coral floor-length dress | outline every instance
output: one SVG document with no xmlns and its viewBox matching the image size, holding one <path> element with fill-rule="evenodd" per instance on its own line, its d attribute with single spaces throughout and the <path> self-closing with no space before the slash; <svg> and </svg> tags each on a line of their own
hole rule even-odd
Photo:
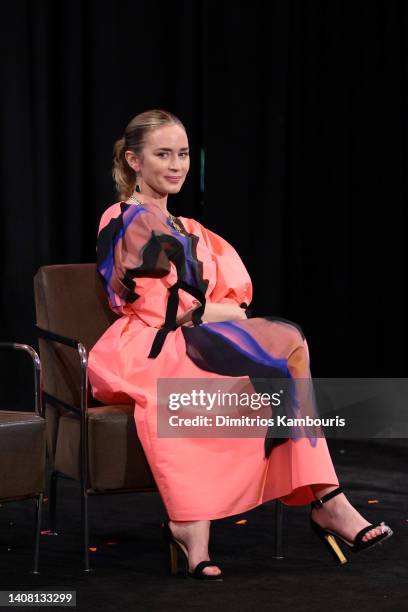
<svg viewBox="0 0 408 612">
<path fill-rule="evenodd" d="M 310 485 L 339 485 L 324 436 L 311 441 L 308 436 L 282 441 L 265 454 L 265 440 L 261 437 L 161 437 L 157 435 L 157 383 L 158 379 L 187 378 L 207 380 L 233 377 L 281 375 L 310 380 L 308 347 L 301 330 L 294 324 L 269 317 L 261 317 L 203 324 L 201 317 L 205 303 L 233 303 L 245 308 L 252 300 L 251 280 L 238 254 L 228 242 L 193 219 L 182 217 L 177 218 L 181 232 L 174 228 L 166 214 L 154 203 L 133 204 L 119 202 L 109 207 L 102 216 L 98 236 L 98 269 L 102 277 L 111 308 L 121 316 L 107 330 L 89 352 L 89 374 L 93 396 L 105 403 L 135 403 L 135 420 L 137 432 L 170 519 L 177 521 L 215 519 L 241 513 L 276 498 L 289 505 L 304 505 L 315 499 Z M 176 325 L 176 319 L 192 309 L 193 326 Z"/>
</svg>

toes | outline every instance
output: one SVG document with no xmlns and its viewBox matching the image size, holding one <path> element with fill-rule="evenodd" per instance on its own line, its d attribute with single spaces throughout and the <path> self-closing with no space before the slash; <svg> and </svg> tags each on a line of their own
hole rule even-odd
<svg viewBox="0 0 408 612">
<path fill-rule="evenodd" d="M 368 541 L 374 538 L 379 536 L 382 532 L 381 528 L 375 528 L 366 533 L 363 537 L 363 541 Z"/>
<path fill-rule="evenodd" d="M 203 573 L 207 575 L 218 575 L 222 572 L 221 571 L 217 566 L 210 566 L 212 567 L 208 567 L 204 568 Z"/>
</svg>

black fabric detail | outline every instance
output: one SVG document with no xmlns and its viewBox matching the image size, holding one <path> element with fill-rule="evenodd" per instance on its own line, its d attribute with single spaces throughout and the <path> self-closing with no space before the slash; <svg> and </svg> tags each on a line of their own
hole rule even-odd
<svg viewBox="0 0 408 612">
<path fill-rule="evenodd" d="M 168 274 L 171 269 L 166 256 L 160 257 L 162 250 L 162 236 L 153 234 L 144 247 L 142 253 L 142 264 L 135 268 L 130 268 L 126 270 L 126 278 L 132 281 L 133 278 L 141 277 L 156 278 L 162 278 Z"/>
<path fill-rule="evenodd" d="M 202 316 L 204 312 L 206 303 L 205 293 L 208 286 L 208 280 L 203 279 L 203 263 L 197 259 L 197 250 L 198 236 L 186 232 L 187 237 L 191 240 L 191 251 L 193 258 L 194 279 L 198 287 L 191 285 L 182 280 L 186 275 L 186 257 L 183 245 L 176 237 L 170 234 L 155 234 L 153 230 L 149 239 L 143 247 L 141 254 L 142 262 L 138 267 L 125 269 L 123 278 L 119 278 L 120 288 L 120 297 L 129 303 L 133 303 L 139 296 L 136 291 L 137 287 L 137 278 L 162 278 L 170 272 L 170 261 L 175 265 L 178 281 L 169 290 L 164 326 L 156 333 L 148 358 L 156 358 L 160 352 L 162 348 L 168 333 L 176 329 L 176 321 L 179 302 L 178 289 L 182 289 L 195 297 L 202 304 L 192 312 L 192 321 L 194 326 L 199 326 L 202 322 Z M 122 213 L 113 219 L 98 233 L 98 267 L 103 265 L 107 258 L 114 254 L 114 244 L 116 236 L 122 231 L 124 235 L 123 214 L 132 206 L 121 201 L 120 208 Z M 117 286 L 114 291 L 118 291 Z"/>
<path fill-rule="evenodd" d="M 282 371 L 276 368 L 257 363 L 234 347 L 229 340 L 220 335 L 209 331 L 205 326 L 193 327 L 182 326 L 182 331 L 186 341 L 187 349 L 187 353 L 194 363 L 203 370 L 215 372 L 227 376 L 236 376 L 251 375 L 255 377 L 270 377 L 283 378 Z"/>
<path fill-rule="evenodd" d="M 176 319 L 179 302 L 178 289 L 182 289 L 194 296 L 202 304 L 192 312 L 192 320 L 194 325 L 201 324 L 206 302 L 205 293 L 209 282 L 202 278 L 203 264 L 197 260 L 196 249 L 198 237 L 192 234 L 186 234 L 191 238 L 194 263 L 195 280 L 198 288 L 192 286 L 182 280 L 186 273 L 186 258 L 183 244 L 175 237 L 170 234 L 156 234 L 152 231 L 151 236 L 144 246 L 141 253 L 142 261 L 141 266 L 126 269 L 122 278 L 118 279 L 121 285 L 120 290 L 120 297 L 128 303 L 133 303 L 139 296 L 136 291 L 137 287 L 136 278 L 162 278 L 170 272 L 170 262 L 174 263 L 177 273 L 178 281 L 169 290 L 164 326 L 157 332 L 149 354 L 149 358 L 155 358 L 160 352 L 168 333 L 176 328 Z M 99 233 L 97 254 L 98 268 L 102 266 L 108 257 L 114 256 L 114 243 L 117 235 L 124 230 L 123 219 L 123 214 L 132 206 L 123 202 L 120 204 L 121 214 L 113 218 L 109 222 Z M 105 285 L 107 280 L 101 275 Z"/>
<path fill-rule="evenodd" d="M 205 295 L 198 289 L 190 285 L 183 281 L 177 281 L 169 290 L 169 294 L 164 325 L 156 334 L 148 358 L 156 358 L 160 352 L 162 348 L 168 333 L 176 329 L 177 327 L 176 321 L 179 302 L 179 296 L 178 291 L 180 288 L 192 295 L 198 300 L 202 302 L 201 306 L 194 311 L 193 312 L 193 321 L 195 326 L 201 323 L 201 317 L 205 307 L 206 302 Z M 198 314 L 194 316 L 197 312 Z"/>
<path fill-rule="evenodd" d="M 180 281 L 180 288 L 184 290 L 189 293 L 199 301 L 201 302 L 201 305 L 194 310 L 192 314 L 192 321 L 194 325 L 198 325 L 202 323 L 202 316 L 204 312 L 206 304 L 205 292 L 184 282 L 185 281 Z"/>
<path fill-rule="evenodd" d="M 201 292 L 205 295 L 208 285 L 209 281 L 203 278 L 203 263 L 198 259 L 197 254 L 197 246 L 199 239 L 198 235 L 192 234 L 188 234 L 191 240 L 191 251 L 195 264 L 195 274 L 197 285 Z"/>
<path fill-rule="evenodd" d="M 179 280 L 185 276 L 186 270 L 186 261 L 184 249 L 182 243 L 173 236 L 168 234 L 163 234 L 158 237 L 161 247 L 166 254 L 169 261 L 173 262 L 176 268 Z"/>
<path fill-rule="evenodd" d="M 181 249 L 183 251 L 182 245 L 176 240 L 166 235 L 155 235 L 152 230 L 151 237 L 143 248 L 142 257 L 142 264 L 135 268 L 126 269 L 123 277 L 118 279 L 121 284 L 121 288 L 119 295 L 122 299 L 129 303 L 133 303 L 139 296 L 136 292 L 136 285 L 135 278 L 140 277 L 161 278 L 167 275 L 170 270 L 170 265 L 166 256 L 161 252 L 167 250 L 172 258 L 176 258 L 175 252 Z M 122 231 L 125 235 L 123 221 L 123 214 L 132 206 L 123 202 L 120 204 L 121 214 L 117 217 L 111 218 L 109 222 L 98 234 L 97 262 L 98 271 L 103 265 L 107 258 L 112 256 L 114 259 L 114 253 L 115 249 L 114 245 L 117 235 Z M 164 249 L 163 245 L 168 239 L 171 244 L 170 248 Z M 101 275 L 105 286 L 108 281 Z M 178 270 L 183 270 L 182 266 L 178 262 Z M 114 290 L 118 291 L 117 286 Z"/>
<path fill-rule="evenodd" d="M 179 283 L 177 282 L 169 289 L 169 293 L 166 312 L 165 321 L 163 327 L 157 332 L 148 357 L 151 358 L 156 358 L 162 348 L 167 335 L 170 331 L 174 329 L 179 302 L 179 294 L 178 296 Z"/>
</svg>

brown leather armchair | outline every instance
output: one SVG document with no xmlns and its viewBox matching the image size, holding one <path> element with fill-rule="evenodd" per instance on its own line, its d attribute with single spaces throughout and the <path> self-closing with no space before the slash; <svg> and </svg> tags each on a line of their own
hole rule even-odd
<svg viewBox="0 0 408 612">
<path fill-rule="evenodd" d="M 6 342 L 0 342 L 0 351 L 16 350 L 28 353 L 32 358 L 34 369 L 34 389 L 35 401 L 34 412 L 0 410 L 0 502 L 4 503 L 29 499 L 35 499 L 36 503 L 34 540 L 34 562 L 33 573 L 38 574 L 40 532 L 42 515 L 43 493 L 45 486 L 46 449 L 45 428 L 45 420 L 42 414 L 41 389 L 41 364 L 37 352 L 29 345 Z"/>
<path fill-rule="evenodd" d="M 158 491 L 137 435 L 134 419 L 134 405 L 103 405 L 95 401 L 88 392 L 87 363 L 88 351 L 116 317 L 109 307 L 95 264 L 47 265 L 40 268 L 34 278 L 35 299 L 40 351 L 43 366 L 44 398 L 47 438 L 47 448 L 52 470 L 50 481 L 49 501 L 51 533 L 57 534 L 56 520 L 57 483 L 59 476 L 79 481 L 81 490 L 81 511 L 83 542 L 84 571 L 90 571 L 89 558 L 88 496 L 101 494 Z"/>
</svg>

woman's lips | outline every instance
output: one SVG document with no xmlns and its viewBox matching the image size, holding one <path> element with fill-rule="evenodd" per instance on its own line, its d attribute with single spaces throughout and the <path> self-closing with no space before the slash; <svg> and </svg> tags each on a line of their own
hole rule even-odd
<svg viewBox="0 0 408 612">
<path fill-rule="evenodd" d="M 181 180 L 181 176 L 174 177 L 168 176 L 165 177 L 168 181 L 176 183 L 177 182 L 180 180 Z"/>
</svg>

